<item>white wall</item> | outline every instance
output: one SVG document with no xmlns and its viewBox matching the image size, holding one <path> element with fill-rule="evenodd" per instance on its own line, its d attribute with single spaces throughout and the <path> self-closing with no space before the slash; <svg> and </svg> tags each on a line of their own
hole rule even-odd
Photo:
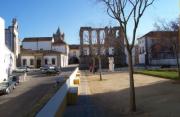
<svg viewBox="0 0 180 117">
<path fill-rule="evenodd" d="M 52 44 L 51 46 L 52 42 L 50 41 L 39 41 L 38 44 L 38 50 L 42 49 L 45 50 L 51 50 L 51 48 Z"/>
<path fill-rule="evenodd" d="M 1 52 L 0 57 L 0 73 L 1 77 L 0 78 L 0 82 L 2 82 L 5 78 L 7 81 L 8 77 L 8 73 L 10 75 L 13 69 L 15 69 L 16 66 L 14 65 L 15 61 L 14 56 L 14 52 L 13 54 L 5 44 L 5 24 L 4 20 L 0 17 L 0 48 Z"/>
<path fill-rule="evenodd" d="M 28 49 L 37 50 L 37 42 L 22 42 L 22 44 L 23 48 Z"/>
<path fill-rule="evenodd" d="M 139 48 L 138 46 L 139 49 L 139 64 L 145 64 L 145 57 L 146 51 L 145 38 L 144 37 L 139 39 L 138 40 L 138 44 Z M 142 51 L 143 49 L 144 48 L 144 53 L 141 52 L 141 54 L 140 51 Z"/>
<path fill-rule="evenodd" d="M 66 49 L 65 45 L 55 45 L 57 46 L 52 46 L 52 50 L 58 51 L 59 52 L 66 53 Z"/>
<path fill-rule="evenodd" d="M 23 47 L 23 48 L 27 49 L 38 50 L 42 49 L 45 50 L 51 50 L 51 43 L 52 45 L 51 41 L 40 41 L 38 42 L 24 42 L 22 43 Z M 37 49 L 37 47 L 38 47 L 38 48 Z"/>
<path fill-rule="evenodd" d="M 7 75 L 4 67 L 4 58 L 5 52 L 2 50 L 5 50 L 5 24 L 4 20 L 0 17 L 0 48 L 1 52 L 0 57 L 1 58 L 0 61 L 0 75 L 1 73 L 0 82 L 2 82 L 6 77 L 7 79 Z"/>
<path fill-rule="evenodd" d="M 60 57 L 61 63 L 61 67 L 65 67 L 68 66 L 68 56 L 61 54 L 61 59 Z"/>
<path fill-rule="evenodd" d="M 51 65 L 52 65 L 52 59 L 55 59 L 55 64 L 57 67 L 57 56 L 44 56 L 44 60 L 47 59 L 48 60 L 48 64 Z"/>
<path fill-rule="evenodd" d="M 35 64 L 35 57 L 33 56 L 21 56 L 21 66 L 23 66 L 23 61 L 25 58 L 27 62 L 27 66 L 32 67 L 36 67 L 34 66 Z M 33 59 L 34 61 L 34 65 L 30 65 L 30 60 Z"/>
<path fill-rule="evenodd" d="M 16 69 L 16 59 L 14 55 L 16 55 L 10 50 L 9 49 L 9 48 L 5 46 L 5 53 L 4 60 L 5 66 L 4 66 L 6 70 L 7 73 L 9 69 L 11 75 L 12 71 L 12 70 Z"/>
<path fill-rule="evenodd" d="M 77 71 L 78 73 L 78 68 L 76 68 L 66 81 L 60 88 L 56 93 L 47 103 L 37 114 L 36 117 L 54 117 L 56 116 L 58 111 L 61 110 L 63 106 L 62 106 L 64 103 L 65 98 L 66 98 L 69 87 L 73 84 L 73 82 L 76 77 Z"/>
</svg>

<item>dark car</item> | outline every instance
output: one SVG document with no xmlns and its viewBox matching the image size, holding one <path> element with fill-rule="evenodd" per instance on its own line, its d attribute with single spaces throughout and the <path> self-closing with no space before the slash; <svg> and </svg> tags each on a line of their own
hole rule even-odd
<svg viewBox="0 0 180 117">
<path fill-rule="evenodd" d="M 14 83 L 15 81 L 15 85 L 18 85 L 20 83 L 20 79 L 18 75 L 12 75 L 14 76 L 10 76 L 10 78 L 8 79 L 11 79 Z"/>
<path fill-rule="evenodd" d="M 44 73 L 49 69 L 49 66 L 47 65 L 43 65 L 45 66 L 40 67 L 41 72 Z"/>
<path fill-rule="evenodd" d="M 9 94 L 14 88 L 15 90 L 15 82 L 11 81 L 5 82 L 7 81 L 0 83 L 0 94 Z"/>
</svg>

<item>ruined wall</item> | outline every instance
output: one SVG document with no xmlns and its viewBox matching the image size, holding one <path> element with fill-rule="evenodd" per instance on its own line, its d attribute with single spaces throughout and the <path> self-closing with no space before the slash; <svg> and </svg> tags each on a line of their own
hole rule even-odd
<svg viewBox="0 0 180 117">
<path fill-rule="evenodd" d="M 113 27 L 107 28 L 109 27 L 101 28 L 82 27 L 81 26 L 79 34 L 80 38 L 80 69 L 87 69 L 89 65 L 92 61 L 92 57 L 98 58 L 96 57 L 100 56 L 102 60 L 102 68 L 108 68 L 109 64 L 108 59 L 109 56 L 114 57 L 115 63 L 115 67 L 120 67 L 125 65 L 126 63 L 125 49 L 124 42 L 124 36 L 122 31 L 120 27 Z M 109 48 L 113 48 L 113 54 L 110 54 L 109 52 Z M 85 50 L 88 46 L 89 50 L 88 55 L 86 54 Z M 98 61 L 96 58 L 96 64 L 98 67 Z M 103 48 L 104 53 L 101 53 L 101 52 Z"/>
</svg>

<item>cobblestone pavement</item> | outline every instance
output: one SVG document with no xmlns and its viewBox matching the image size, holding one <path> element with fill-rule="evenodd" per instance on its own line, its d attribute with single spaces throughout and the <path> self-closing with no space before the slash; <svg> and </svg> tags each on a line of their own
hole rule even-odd
<svg viewBox="0 0 180 117">
<path fill-rule="evenodd" d="M 88 80 L 86 76 L 85 75 L 84 73 L 81 77 L 81 82 L 79 88 L 79 93 L 78 100 L 76 105 L 68 105 L 64 114 L 64 117 L 103 117 L 103 111 L 95 106 L 92 101 L 90 95 L 91 97 L 90 90 L 88 84 Z"/>
</svg>

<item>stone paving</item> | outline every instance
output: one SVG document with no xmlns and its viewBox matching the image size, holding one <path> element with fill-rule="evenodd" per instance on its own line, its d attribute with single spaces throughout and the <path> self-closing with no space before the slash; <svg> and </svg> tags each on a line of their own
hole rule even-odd
<svg viewBox="0 0 180 117">
<path fill-rule="evenodd" d="M 95 106 L 91 100 L 90 95 L 90 90 L 88 84 L 88 80 L 86 76 L 84 75 L 82 75 L 81 78 L 81 82 L 79 88 L 79 93 L 78 100 L 76 105 L 68 105 L 64 114 L 64 117 L 103 117 L 103 111 Z"/>
</svg>

